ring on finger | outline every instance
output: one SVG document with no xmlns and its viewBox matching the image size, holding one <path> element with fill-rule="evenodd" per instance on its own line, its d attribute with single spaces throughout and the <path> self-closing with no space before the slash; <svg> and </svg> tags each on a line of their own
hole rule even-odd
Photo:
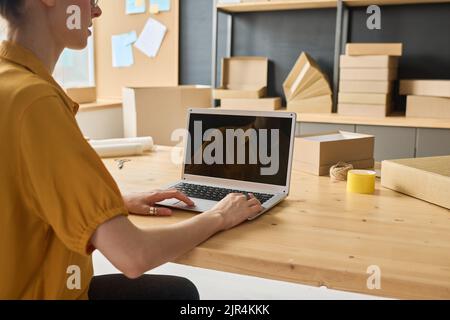
<svg viewBox="0 0 450 320">
<path fill-rule="evenodd" d="M 152 207 L 150 207 L 148 213 L 149 216 L 157 216 L 158 214 L 158 208 Z"/>
</svg>

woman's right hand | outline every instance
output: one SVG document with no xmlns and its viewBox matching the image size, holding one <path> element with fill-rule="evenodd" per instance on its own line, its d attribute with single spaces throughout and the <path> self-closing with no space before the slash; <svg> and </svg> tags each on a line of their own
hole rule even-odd
<svg viewBox="0 0 450 320">
<path fill-rule="evenodd" d="M 255 216 L 263 210 L 261 203 L 255 198 L 253 194 L 249 194 L 249 199 L 245 194 L 234 193 L 230 194 L 214 206 L 209 212 L 215 213 L 219 213 L 222 217 L 223 220 L 221 230 L 227 230 L 232 228 Z"/>
</svg>

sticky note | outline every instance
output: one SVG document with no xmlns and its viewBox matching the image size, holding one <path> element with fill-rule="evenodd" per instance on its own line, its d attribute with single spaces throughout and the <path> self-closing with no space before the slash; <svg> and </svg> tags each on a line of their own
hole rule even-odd
<svg viewBox="0 0 450 320">
<path fill-rule="evenodd" d="M 135 47 L 141 51 L 148 56 L 152 58 L 156 57 L 159 51 L 167 31 L 167 27 L 163 24 L 153 18 L 149 18 L 143 30 L 135 44 Z"/>
<path fill-rule="evenodd" d="M 150 10 L 149 10 L 151 14 L 158 14 L 159 12 L 159 6 L 156 4 L 150 4 Z"/>
<path fill-rule="evenodd" d="M 134 60 L 132 48 L 132 44 L 137 40 L 137 35 L 135 31 L 133 31 L 128 33 L 117 35 L 112 36 L 112 51 L 113 67 L 128 67 L 134 64 Z"/>
<path fill-rule="evenodd" d="M 171 0 L 150 0 L 150 4 L 153 5 L 157 5 L 159 10 L 159 11 L 163 12 L 166 11 L 170 11 L 171 7 Z"/>
<path fill-rule="evenodd" d="M 145 13 L 146 9 L 146 2 L 143 0 L 126 0 L 126 14 L 134 14 Z"/>
</svg>

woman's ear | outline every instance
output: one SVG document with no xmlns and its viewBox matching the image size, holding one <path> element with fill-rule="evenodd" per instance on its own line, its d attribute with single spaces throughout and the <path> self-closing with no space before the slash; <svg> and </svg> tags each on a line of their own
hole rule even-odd
<svg viewBox="0 0 450 320">
<path fill-rule="evenodd" d="M 58 0 L 40 0 L 42 3 L 48 7 L 54 7 L 56 5 L 56 1 Z"/>
</svg>

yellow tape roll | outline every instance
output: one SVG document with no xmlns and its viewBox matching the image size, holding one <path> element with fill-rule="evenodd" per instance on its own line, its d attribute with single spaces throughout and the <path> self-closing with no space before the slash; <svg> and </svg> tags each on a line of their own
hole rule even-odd
<svg viewBox="0 0 450 320">
<path fill-rule="evenodd" d="M 348 172 L 347 183 L 347 191 L 352 193 L 371 194 L 375 193 L 375 188 L 376 172 L 367 170 L 352 170 Z"/>
</svg>

